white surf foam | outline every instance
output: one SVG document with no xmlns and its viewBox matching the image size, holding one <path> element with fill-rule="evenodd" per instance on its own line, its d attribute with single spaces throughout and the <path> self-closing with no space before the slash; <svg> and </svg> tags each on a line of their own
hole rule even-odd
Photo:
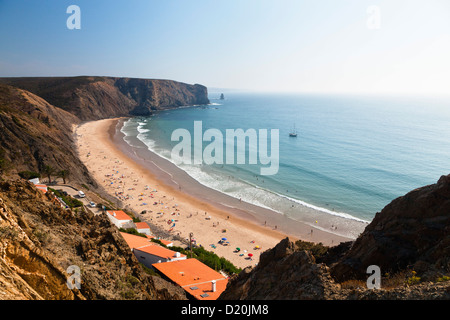
<svg viewBox="0 0 450 320">
<path fill-rule="evenodd" d="M 139 124 L 137 128 L 138 133 L 137 138 L 144 143 L 150 151 L 155 153 L 172 163 L 203 185 L 210 188 L 246 202 L 274 211 L 280 214 L 284 214 L 281 208 L 273 205 L 279 203 L 281 199 L 298 204 L 304 207 L 317 211 L 342 218 L 366 223 L 370 222 L 351 215 L 347 213 L 334 211 L 314 205 L 298 199 L 292 198 L 282 194 L 261 187 L 250 182 L 235 178 L 229 181 L 227 173 L 205 172 L 199 165 L 180 165 L 171 160 L 171 151 L 158 147 L 156 141 L 152 140 L 148 136 L 143 134 L 149 131 L 148 129 L 139 129 Z M 126 135 L 131 135 L 124 131 L 125 123 L 121 131 Z M 130 142 L 126 140 L 129 145 Z"/>
</svg>

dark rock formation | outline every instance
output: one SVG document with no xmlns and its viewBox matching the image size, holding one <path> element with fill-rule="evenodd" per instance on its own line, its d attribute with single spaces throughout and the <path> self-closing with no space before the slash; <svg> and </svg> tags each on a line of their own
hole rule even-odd
<svg viewBox="0 0 450 320">
<path fill-rule="evenodd" d="M 450 268 L 450 175 L 442 176 L 436 184 L 414 190 L 405 195 L 394 200 L 375 216 L 373 220 L 345 254 L 335 262 L 331 269 L 332 275 L 341 282 L 350 279 L 362 279 L 367 277 L 366 270 L 369 265 L 378 265 L 383 273 L 394 273 L 409 267 L 420 273 L 422 277 L 440 272 L 449 272 Z"/>
<path fill-rule="evenodd" d="M 282 300 L 309 299 L 313 300 L 322 299 L 330 299 L 339 292 L 340 287 L 333 282 L 329 274 L 328 269 L 324 264 L 316 264 L 314 256 L 310 252 L 303 250 L 297 250 L 294 243 L 290 242 L 288 238 L 286 238 L 273 248 L 261 254 L 260 261 L 254 269 L 248 268 L 244 269 L 239 275 L 230 281 L 226 291 L 221 295 L 220 299 L 231 300 Z"/>
<path fill-rule="evenodd" d="M 295 244 L 286 239 L 261 255 L 260 262 L 254 269 L 247 268 L 238 276 L 231 279 L 220 299 L 364 299 L 450 299 L 450 293 L 450 251 L 450 175 L 441 177 L 436 184 L 417 189 L 393 201 L 382 210 L 366 228 L 356 241 L 344 243 L 331 248 L 300 242 Z M 383 279 L 381 290 L 372 290 L 367 288 L 366 281 L 369 276 L 366 272 L 369 265 L 376 265 L 380 267 Z"/>
</svg>

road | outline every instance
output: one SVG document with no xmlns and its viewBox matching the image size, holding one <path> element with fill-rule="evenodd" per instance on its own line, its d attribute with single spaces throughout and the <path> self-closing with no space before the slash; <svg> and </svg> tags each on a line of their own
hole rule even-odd
<svg viewBox="0 0 450 320">
<path fill-rule="evenodd" d="M 76 199 L 81 201 L 85 207 L 91 211 L 96 215 L 101 214 L 102 210 L 96 207 L 92 208 L 89 204 L 91 201 L 87 195 L 83 198 L 80 198 L 78 192 L 79 191 L 74 188 L 66 185 L 51 185 L 50 188 L 57 190 L 61 190 L 67 192 L 67 194 Z"/>
</svg>

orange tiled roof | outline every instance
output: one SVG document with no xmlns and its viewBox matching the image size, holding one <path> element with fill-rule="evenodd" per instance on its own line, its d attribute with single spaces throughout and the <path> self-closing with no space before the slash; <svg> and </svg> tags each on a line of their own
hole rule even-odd
<svg viewBox="0 0 450 320">
<path fill-rule="evenodd" d="M 225 289 L 228 281 L 228 279 L 221 274 L 210 268 L 196 259 L 186 259 L 182 260 L 162 263 L 153 264 L 154 267 L 174 282 L 182 287 L 186 291 L 199 300 L 216 300 Z M 216 280 L 216 291 L 212 292 L 212 280 Z"/>
<path fill-rule="evenodd" d="M 48 191 L 47 185 L 37 184 L 34 186 L 45 193 Z"/>
<path fill-rule="evenodd" d="M 107 213 L 114 217 L 118 220 L 122 221 L 127 220 L 131 220 L 133 219 L 124 212 L 124 211 L 119 210 L 117 211 L 107 211 Z M 115 217 L 114 215 L 115 212 Z"/>
<path fill-rule="evenodd" d="M 137 229 L 150 229 L 149 225 L 145 222 L 139 222 L 135 223 Z"/>
<path fill-rule="evenodd" d="M 134 251 L 138 250 L 152 255 L 160 257 L 164 259 L 172 259 L 177 257 L 175 256 L 177 252 L 174 251 L 163 247 L 158 245 L 149 245 L 147 246 L 140 247 L 138 248 L 134 248 Z M 186 257 L 186 255 L 180 254 L 180 258 Z"/>
<path fill-rule="evenodd" d="M 124 232 L 120 232 L 120 233 L 131 249 L 142 247 L 149 245 L 156 245 L 147 238 L 130 234 Z"/>
</svg>

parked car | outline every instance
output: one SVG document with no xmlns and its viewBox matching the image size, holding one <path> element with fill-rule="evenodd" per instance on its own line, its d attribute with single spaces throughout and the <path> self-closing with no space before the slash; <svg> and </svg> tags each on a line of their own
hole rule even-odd
<svg viewBox="0 0 450 320">
<path fill-rule="evenodd" d="M 78 194 L 80 198 L 84 198 L 85 196 L 84 192 L 82 191 L 78 191 Z"/>
<path fill-rule="evenodd" d="M 91 208 L 95 208 L 96 206 L 96 204 L 95 203 L 91 201 L 90 203 L 89 201 L 89 205 Z"/>
</svg>

